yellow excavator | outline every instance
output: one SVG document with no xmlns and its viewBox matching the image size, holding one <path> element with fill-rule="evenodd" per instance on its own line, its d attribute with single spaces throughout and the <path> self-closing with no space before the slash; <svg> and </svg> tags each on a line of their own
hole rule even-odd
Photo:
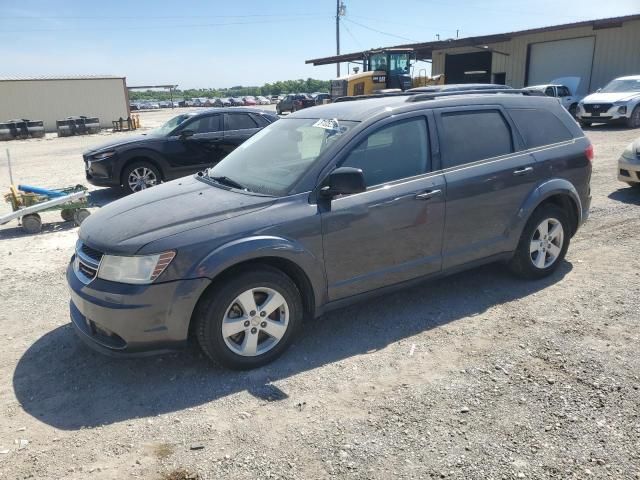
<svg viewBox="0 0 640 480">
<path fill-rule="evenodd" d="M 425 69 L 423 75 L 411 78 L 412 63 L 415 59 L 415 52 L 411 49 L 407 49 L 389 48 L 391 49 L 372 50 L 364 53 L 362 60 L 362 72 L 359 72 L 359 67 L 354 67 L 354 73 L 331 81 L 331 99 L 347 96 L 368 95 L 375 93 L 382 93 L 390 91 L 402 91 L 421 86 L 444 84 L 444 75 L 439 75 L 432 77 L 428 77 Z"/>
</svg>

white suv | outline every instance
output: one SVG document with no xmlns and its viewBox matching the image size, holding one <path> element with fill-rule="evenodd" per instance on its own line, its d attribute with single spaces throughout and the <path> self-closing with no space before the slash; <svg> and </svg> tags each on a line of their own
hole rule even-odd
<svg viewBox="0 0 640 480">
<path fill-rule="evenodd" d="M 582 126 L 589 126 L 593 123 L 607 123 L 617 121 L 624 121 L 630 128 L 640 128 L 640 75 L 617 77 L 595 93 L 587 96 L 578 104 L 577 118 Z"/>
</svg>

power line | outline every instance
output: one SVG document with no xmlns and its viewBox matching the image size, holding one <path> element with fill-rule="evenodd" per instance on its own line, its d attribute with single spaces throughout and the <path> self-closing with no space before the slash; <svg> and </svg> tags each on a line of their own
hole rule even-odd
<svg viewBox="0 0 640 480">
<path fill-rule="evenodd" d="M 349 35 L 359 47 L 364 49 L 363 45 L 357 40 L 350 30 L 346 24 L 343 24 L 343 26 Z"/>
<path fill-rule="evenodd" d="M 274 17 L 313 17 L 321 15 L 326 15 L 326 11 L 321 13 L 287 14 L 257 14 L 235 15 L 177 15 L 155 16 L 79 16 L 44 16 L 36 15 L 30 16 L 26 15 L 20 16 L 2 16 L 2 19 L 23 19 L 27 20 L 48 19 L 73 19 L 96 20 L 131 19 L 135 20 L 174 19 L 212 18 L 239 18 Z"/>
<path fill-rule="evenodd" d="M 382 31 L 347 18 L 345 18 L 345 20 L 356 25 L 361 27 L 375 32 L 384 35 L 397 38 L 408 41 L 416 43 L 419 41 L 398 35 L 397 35 L 387 32 Z"/>
<path fill-rule="evenodd" d="M 235 22 L 195 24 L 179 24 L 142 26 L 112 27 L 103 28 L 89 27 L 77 27 L 46 29 L 0 30 L 0 34 L 5 33 L 21 33 L 44 32 L 86 31 L 120 31 L 164 29 L 185 28 L 205 28 L 223 26 L 246 25 L 267 24 L 271 24 L 295 21 L 300 21 L 300 19 L 290 18 L 292 19 L 266 20 L 261 21 Z M 305 19 L 305 21 L 321 20 L 325 21 L 324 17 L 317 17 Z"/>
</svg>

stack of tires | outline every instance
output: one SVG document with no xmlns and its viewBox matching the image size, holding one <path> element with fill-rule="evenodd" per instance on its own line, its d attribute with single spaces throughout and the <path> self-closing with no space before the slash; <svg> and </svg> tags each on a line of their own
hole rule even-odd
<svg viewBox="0 0 640 480">
<path fill-rule="evenodd" d="M 0 123 L 0 140 L 26 139 L 29 138 L 43 138 L 45 135 L 45 129 L 42 121 L 23 119 L 14 119 L 4 123 Z"/>
<path fill-rule="evenodd" d="M 75 117 L 68 117 L 65 119 L 56 121 L 57 133 L 59 137 L 64 137 L 76 135 L 99 133 L 100 129 L 100 123 L 99 118 L 95 117 L 77 116 Z"/>
</svg>

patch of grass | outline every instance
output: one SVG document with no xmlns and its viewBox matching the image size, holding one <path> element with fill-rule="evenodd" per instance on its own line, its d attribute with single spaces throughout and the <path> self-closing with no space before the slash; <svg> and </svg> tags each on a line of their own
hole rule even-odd
<svg viewBox="0 0 640 480">
<path fill-rule="evenodd" d="M 164 443 L 159 443 L 161 444 L 154 445 L 153 448 L 153 452 L 156 457 L 161 460 L 166 458 L 170 456 L 173 452 L 173 448 L 170 444 Z"/>
<path fill-rule="evenodd" d="M 184 469 L 176 469 L 162 476 L 162 480 L 201 480 L 200 475 L 196 473 L 192 473 Z"/>
</svg>

